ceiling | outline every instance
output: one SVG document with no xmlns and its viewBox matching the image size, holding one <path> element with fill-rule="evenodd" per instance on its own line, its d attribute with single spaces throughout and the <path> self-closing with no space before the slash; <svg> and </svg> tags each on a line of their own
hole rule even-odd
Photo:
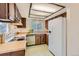
<svg viewBox="0 0 79 59">
<path fill-rule="evenodd" d="M 17 7 L 18 7 L 22 17 L 34 19 L 40 19 L 38 20 L 44 19 L 51 15 L 52 15 L 63 8 L 64 8 L 64 6 L 60 4 L 50 3 L 16 3 Z"/>
<path fill-rule="evenodd" d="M 44 19 L 49 16 L 64 8 L 65 7 L 57 4 L 51 3 L 31 3 L 30 5 L 29 14 L 29 18 L 34 19 Z"/>
</svg>

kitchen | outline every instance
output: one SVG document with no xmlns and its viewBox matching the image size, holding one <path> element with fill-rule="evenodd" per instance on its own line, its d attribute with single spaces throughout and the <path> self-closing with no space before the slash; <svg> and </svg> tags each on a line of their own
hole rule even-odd
<svg viewBox="0 0 79 59">
<path fill-rule="evenodd" d="M 54 19 L 59 17 L 61 17 L 57 20 L 62 19 L 64 18 L 64 20 L 66 16 L 66 12 L 65 7 L 54 3 L 49 3 L 51 4 L 47 3 L 47 4 L 42 3 L 44 4 L 38 3 L 40 4 L 30 3 L 0 3 L 0 46 L 1 44 L 0 49 L 1 47 L 0 51 L 0 55 L 4 56 L 3 55 L 7 56 L 5 55 L 12 56 L 19 56 L 17 55 L 21 56 L 36 55 L 43 55 L 46 53 L 47 53 L 46 55 L 53 56 L 54 55 L 63 55 L 61 54 L 66 55 L 66 50 L 62 47 L 66 45 L 66 43 L 61 47 L 56 48 L 56 49 L 61 48 L 58 50 L 62 50 L 63 48 L 63 52 L 62 51 L 57 53 L 57 54 L 56 54 L 55 53 L 56 53 L 57 52 L 52 53 L 49 50 L 51 50 L 52 52 L 51 48 L 52 47 L 48 45 L 51 45 L 48 43 L 53 43 L 48 40 L 49 38 L 50 40 L 49 34 L 50 36 L 52 32 L 51 32 L 52 30 L 51 29 L 53 28 L 49 29 L 50 25 L 52 25 L 51 21 L 50 23 L 49 20 Z M 32 54 L 34 53 L 30 54 L 32 51 L 28 53 L 28 47 L 36 46 L 42 46 L 40 45 L 45 45 L 42 48 L 46 47 L 47 51 L 46 49 L 47 52 L 40 54 L 38 53 Z M 61 34 L 58 35 L 58 36 L 61 35 L 61 36 L 56 39 L 60 38 L 60 40 L 61 40 L 62 34 L 60 32 L 56 32 Z M 61 24 L 59 28 L 61 28 L 62 25 Z M 60 21 L 61 23 L 64 21 Z M 54 16 L 51 15 L 53 14 Z M 58 26 L 57 24 L 56 26 Z M 39 47 L 35 47 L 37 48 Z M 49 49 L 48 51 L 48 49 L 49 47 Z M 60 30 L 61 32 L 61 29 Z M 64 51 L 65 50 L 65 53 Z"/>
</svg>

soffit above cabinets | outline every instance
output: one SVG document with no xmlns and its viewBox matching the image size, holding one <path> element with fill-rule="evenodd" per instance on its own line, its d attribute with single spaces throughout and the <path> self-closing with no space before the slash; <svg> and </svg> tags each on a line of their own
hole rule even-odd
<svg viewBox="0 0 79 59">
<path fill-rule="evenodd" d="M 31 4 L 30 4 L 29 17 L 30 18 L 36 18 L 41 19 L 39 18 L 43 19 L 53 14 L 54 13 L 55 13 L 65 7 L 63 6 L 52 3 L 33 3 Z"/>
</svg>

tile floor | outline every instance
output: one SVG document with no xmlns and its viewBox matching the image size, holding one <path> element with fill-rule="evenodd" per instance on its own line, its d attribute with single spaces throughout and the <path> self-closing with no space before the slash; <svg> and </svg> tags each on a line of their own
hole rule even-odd
<svg viewBox="0 0 79 59">
<path fill-rule="evenodd" d="M 46 44 L 42 44 L 44 45 L 39 45 L 27 47 L 26 50 L 26 54 L 24 55 L 29 56 L 54 56 L 49 52 L 48 47 Z"/>
</svg>

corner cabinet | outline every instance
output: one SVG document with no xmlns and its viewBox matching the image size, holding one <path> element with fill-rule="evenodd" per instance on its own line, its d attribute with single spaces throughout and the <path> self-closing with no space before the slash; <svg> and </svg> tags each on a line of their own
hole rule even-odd
<svg viewBox="0 0 79 59">
<path fill-rule="evenodd" d="M 15 3 L 0 3 L 0 22 L 14 22 L 18 19 L 17 14 L 17 7 Z"/>
</svg>

